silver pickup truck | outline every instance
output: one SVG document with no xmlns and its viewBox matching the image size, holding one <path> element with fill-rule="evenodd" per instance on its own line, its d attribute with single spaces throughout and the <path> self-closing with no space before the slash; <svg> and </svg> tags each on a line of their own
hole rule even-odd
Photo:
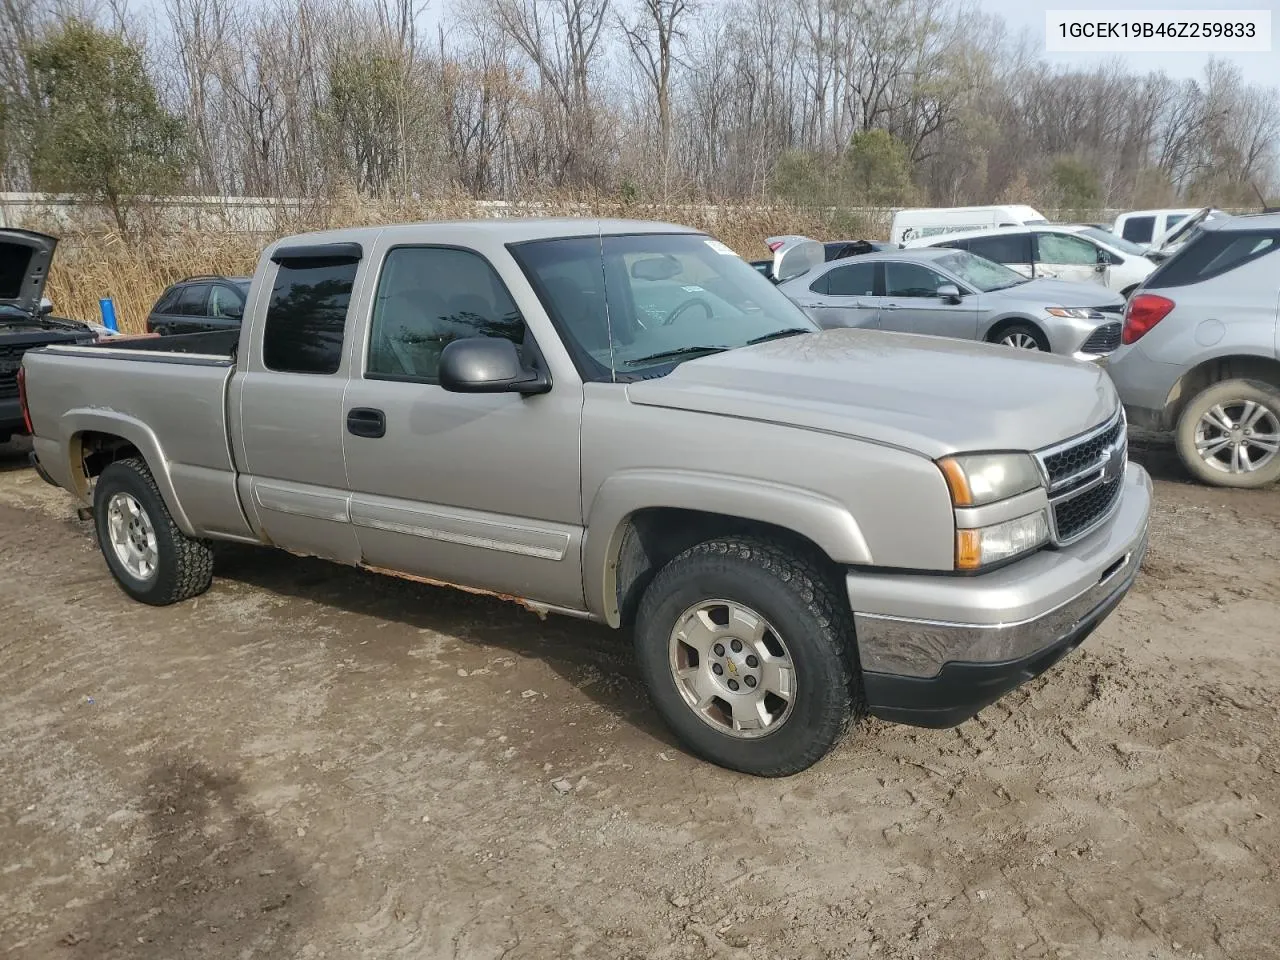
<svg viewBox="0 0 1280 960">
<path fill-rule="evenodd" d="M 1091 365 L 984 344 L 864 330 L 822 330 L 723 243 L 686 228 L 640 221 L 520 221 L 390 226 L 287 237 L 266 249 L 255 271 L 241 331 L 50 347 L 26 355 L 22 380 L 41 475 L 91 506 L 105 562 L 128 595 L 165 605 L 200 594 L 212 583 L 211 540 L 243 541 L 518 600 L 531 609 L 583 616 L 629 632 L 655 708 L 689 749 L 715 763 L 761 776 L 790 775 L 816 762 L 864 714 L 927 727 L 955 726 L 1081 644 L 1131 587 L 1146 548 L 1151 486 L 1145 471 L 1128 461 L 1124 415 L 1106 375 Z"/>
</svg>

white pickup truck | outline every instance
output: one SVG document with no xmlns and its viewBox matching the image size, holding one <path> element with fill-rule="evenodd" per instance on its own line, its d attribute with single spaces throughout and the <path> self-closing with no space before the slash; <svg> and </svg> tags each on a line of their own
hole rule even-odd
<svg viewBox="0 0 1280 960">
<path fill-rule="evenodd" d="M 26 355 L 22 383 L 40 470 L 92 508 L 105 562 L 128 595 L 166 605 L 210 587 L 213 539 L 249 542 L 518 599 L 533 609 L 571 614 L 629 629 L 654 706 L 691 750 L 719 764 L 760 775 L 792 774 L 817 761 L 862 714 L 933 727 L 957 724 L 1068 653 L 1120 602 L 1136 576 L 1146 545 L 1151 486 L 1143 469 L 1127 461 L 1124 416 L 1108 377 L 1093 365 L 991 345 L 865 330 L 820 330 L 765 278 L 716 240 L 682 227 L 622 221 L 564 220 L 409 225 L 294 236 L 267 248 L 251 284 L 242 331 L 50 347 Z"/>
</svg>

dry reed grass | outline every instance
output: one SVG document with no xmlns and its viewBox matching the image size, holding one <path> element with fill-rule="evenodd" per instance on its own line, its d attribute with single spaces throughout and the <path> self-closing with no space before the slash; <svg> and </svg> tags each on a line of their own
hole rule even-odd
<svg viewBox="0 0 1280 960">
<path fill-rule="evenodd" d="M 799 233 L 822 239 L 870 236 L 865 223 L 847 219 L 839 223 L 814 211 L 784 208 L 695 204 L 631 204 L 612 198 L 568 197 L 516 202 L 498 211 L 466 199 L 447 198 L 428 201 L 372 202 L 353 197 L 342 197 L 310 208 L 273 211 L 271 229 L 256 233 L 221 225 L 196 229 L 143 223 L 130 238 L 92 225 L 65 229 L 46 292 L 60 316 L 97 320 L 100 297 L 113 298 L 122 331 L 139 333 L 154 302 L 168 285 L 187 276 L 204 274 L 243 275 L 253 272 L 261 248 L 277 237 L 305 231 L 338 227 L 505 216 L 567 216 L 622 217 L 679 223 L 708 231 L 750 260 L 767 256 L 763 238 L 780 233 Z M 28 224 L 40 230 L 40 222 Z"/>
</svg>

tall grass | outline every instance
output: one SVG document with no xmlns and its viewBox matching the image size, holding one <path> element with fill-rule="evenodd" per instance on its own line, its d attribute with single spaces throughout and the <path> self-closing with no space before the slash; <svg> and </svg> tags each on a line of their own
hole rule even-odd
<svg viewBox="0 0 1280 960">
<path fill-rule="evenodd" d="M 544 216 L 620 217 L 678 223 L 701 229 L 719 238 L 748 260 L 769 255 L 763 239 L 776 234 L 803 234 L 819 239 L 873 237 L 885 232 L 856 219 L 791 208 L 685 204 L 631 204 L 612 198 L 560 197 L 539 201 L 522 201 L 497 210 L 462 198 L 393 203 L 341 198 L 301 210 L 295 208 L 275 210 L 269 230 L 250 232 L 215 223 L 197 229 L 144 222 L 128 237 L 95 224 L 61 229 L 61 242 L 46 290 L 58 315 L 83 319 L 98 319 L 100 298 L 113 298 L 122 332 L 142 332 L 147 315 L 162 291 L 173 282 L 193 275 L 248 275 L 254 270 L 261 248 L 277 237 L 313 230 L 350 226 L 482 218 Z M 41 230 L 38 221 L 28 225 Z"/>
</svg>

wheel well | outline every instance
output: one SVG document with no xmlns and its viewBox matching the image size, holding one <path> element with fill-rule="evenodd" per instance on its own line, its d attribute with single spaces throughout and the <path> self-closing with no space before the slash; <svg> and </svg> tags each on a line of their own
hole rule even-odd
<svg viewBox="0 0 1280 960">
<path fill-rule="evenodd" d="M 810 539 L 789 529 L 764 522 L 708 512 L 675 508 L 645 508 L 631 515 L 622 536 L 616 560 L 616 598 L 623 628 L 631 625 L 641 596 L 659 570 L 679 554 L 695 544 L 726 536 L 754 536 L 769 540 L 811 560 L 834 577 L 838 576 L 839 566 Z"/>
<path fill-rule="evenodd" d="M 116 435 L 95 431 L 83 431 L 73 439 L 72 458 L 81 461 L 84 481 L 87 481 L 100 475 L 107 466 L 115 461 L 142 456 L 137 447 L 129 441 Z"/>
<path fill-rule="evenodd" d="M 1175 427 L 1187 403 L 1200 392 L 1213 384 L 1234 379 L 1247 379 L 1260 381 L 1280 389 L 1280 361 L 1263 357 L 1239 356 L 1228 356 L 1206 361 L 1191 369 L 1180 378 L 1171 390 L 1166 405 L 1166 420 L 1171 428 Z"/>
<path fill-rule="evenodd" d="M 1043 330 L 1035 321 L 1026 318 L 1010 317 L 1002 320 L 995 324 L 987 333 L 987 341 L 996 342 L 1003 333 L 1009 329 L 1016 326 L 1028 327 L 1036 331 L 1044 343 L 1048 343 L 1048 339 Z"/>
</svg>

